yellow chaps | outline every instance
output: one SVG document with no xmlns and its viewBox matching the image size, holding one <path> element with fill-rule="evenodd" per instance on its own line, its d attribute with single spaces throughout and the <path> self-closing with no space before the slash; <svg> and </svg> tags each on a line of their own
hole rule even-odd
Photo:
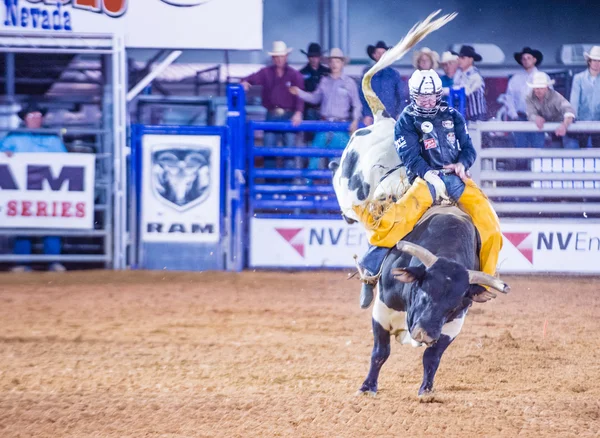
<svg viewBox="0 0 600 438">
<path fill-rule="evenodd" d="M 375 246 L 392 247 L 399 241 L 412 231 L 417 223 L 433 202 L 427 183 L 422 178 L 416 178 L 413 184 L 400 200 L 391 207 L 378 219 L 374 219 L 367 208 L 357 206 L 353 207 L 361 222 L 366 226 L 369 243 Z M 503 241 L 498 218 L 486 195 L 470 178 L 466 183 L 465 189 L 458 202 L 459 207 L 470 216 L 480 235 L 481 240 L 480 263 L 482 271 L 490 275 L 495 275 L 498 260 Z"/>
</svg>

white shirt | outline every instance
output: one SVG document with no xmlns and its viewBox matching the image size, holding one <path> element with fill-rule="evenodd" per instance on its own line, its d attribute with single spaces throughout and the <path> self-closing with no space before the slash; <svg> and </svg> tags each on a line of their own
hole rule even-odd
<svg viewBox="0 0 600 438">
<path fill-rule="evenodd" d="M 508 114 L 510 118 L 515 119 L 517 118 L 517 111 L 526 114 L 527 110 L 526 99 L 527 95 L 530 94 L 532 89 L 527 84 L 527 82 L 532 82 L 533 76 L 538 70 L 535 66 L 529 73 L 524 69 L 514 74 L 509 80 L 506 93 L 507 100 L 506 105 L 508 109 Z"/>
</svg>

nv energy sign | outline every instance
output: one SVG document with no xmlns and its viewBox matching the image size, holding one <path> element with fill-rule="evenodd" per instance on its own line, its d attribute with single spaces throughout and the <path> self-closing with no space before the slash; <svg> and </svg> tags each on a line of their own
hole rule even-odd
<svg viewBox="0 0 600 438">
<path fill-rule="evenodd" d="M 58 35 L 75 32 L 111 34 L 123 34 L 127 47 L 154 48 L 243 49 L 262 49 L 262 16 L 263 6 L 261 0 L 1 0 L 4 11 L 1 30 L 16 31 L 41 31 Z"/>
</svg>

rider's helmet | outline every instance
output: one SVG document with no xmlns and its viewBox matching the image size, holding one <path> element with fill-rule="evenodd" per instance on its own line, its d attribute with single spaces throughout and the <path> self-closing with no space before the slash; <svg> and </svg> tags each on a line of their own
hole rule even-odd
<svg viewBox="0 0 600 438">
<path fill-rule="evenodd" d="M 440 77 L 433 69 L 429 70 L 416 70 L 412 75 L 408 83 L 411 102 L 416 113 L 425 117 L 432 117 L 436 115 L 440 107 L 442 95 L 442 83 Z"/>
</svg>

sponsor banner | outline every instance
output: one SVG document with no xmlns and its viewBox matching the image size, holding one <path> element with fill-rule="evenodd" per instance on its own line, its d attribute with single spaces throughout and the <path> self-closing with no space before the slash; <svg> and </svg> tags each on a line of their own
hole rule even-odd
<svg viewBox="0 0 600 438">
<path fill-rule="evenodd" d="M 3 0 L 0 6 L 3 12 L 0 24 L 0 29 L 12 31 L 40 31 L 57 35 L 75 32 L 111 34 L 117 33 L 125 35 L 126 47 L 151 48 L 242 49 L 262 49 L 262 34 L 263 2 L 259 0 Z"/>
<path fill-rule="evenodd" d="M 220 199 L 221 137 L 217 135 L 144 135 L 142 139 L 143 164 L 142 169 L 141 226 L 142 240 L 146 242 L 176 242 L 195 243 L 218 242 L 220 238 Z"/>
<path fill-rule="evenodd" d="M 360 256 L 368 249 L 368 242 L 362 226 L 355 224 L 350 225 L 342 220 L 252 219 L 250 226 L 250 265 L 257 267 L 351 267 L 355 266 L 353 257 L 355 253 Z"/>
<path fill-rule="evenodd" d="M 0 154 L 0 228 L 35 228 L 92 229 L 94 220 L 95 156 L 90 154 L 60 153 L 17 153 L 9 157 L 5 154 Z"/>
<path fill-rule="evenodd" d="M 579 273 L 600 274 L 600 264 L 598 260 L 600 253 L 600 223 L 568 221 L 536 222 L 510 222 L 501 223 L 504 240 L 504 244 L 499 259 L 498 267 L 500 272 L 520 273 L 535 272 Z"/>
<path fill-rule="evenodd" d="M 252 219 L 250 226 L 250 265 L 254 267 L 297 267 L 301 268 L 324 267 L 354 267 L 353 255 L 363 256 L 368 247 L 365 233 L 359 224 L 348 225 L 342 220 Z M 504 244 L 499 259 L 499 273 L 531 273 L 540 272 L 600 274 L 600 223 L 582 223 L 565 221 L 539 222 L 519 222 L 507 221 L 501 223 L 504 239 Z"/>
</svg>

